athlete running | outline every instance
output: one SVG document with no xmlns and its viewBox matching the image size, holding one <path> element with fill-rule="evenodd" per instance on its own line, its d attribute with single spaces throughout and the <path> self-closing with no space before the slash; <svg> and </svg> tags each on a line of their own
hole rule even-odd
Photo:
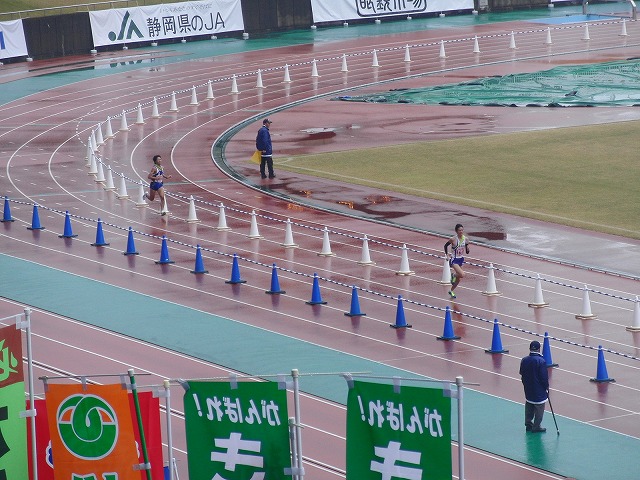
<svg viewBox="0 0 640 480">
<path fill-rule="evenodd" d="M 464 255 L 469 253 L 469 240 L 464 234 L 464 227 L 460 224 L 456 224 L 455 228 L 456 236 L 452 237 L 444 246 L 444 250 L 446 257 L 449 261 L 449 265 L 453 271 L 451 277 L 451 289 L 447 292 L 451 298 L 456 298 L 454 291 L 465 274 L 462 268 L 464 261 Z M 452 253 L 449 252 L 449 246 L 452 246 Z"/>
</svg>

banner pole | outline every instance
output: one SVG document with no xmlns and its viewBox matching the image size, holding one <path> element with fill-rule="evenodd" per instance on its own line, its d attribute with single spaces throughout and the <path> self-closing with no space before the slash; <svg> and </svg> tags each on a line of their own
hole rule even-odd
<svg viewBox="0 0 640 480">
<path fill-rule="evenodd" d="M 298 476 L 295 472 L 297 469 L 298 458 L 297 453 L 296 430 L 296 423 L 294 417 L 289 417 L 288 421 L 289 425 L 290 442 L 292 466 L 292 480 L 298 480 Z"/>
<path fill-rule="evenodd" d="M 165 391 L 165 403 L 167 431 L 167 448 L 168 454 L 169 476 L 169 480 L 174 480 L 173 466 L 173 450 L 172 433 L 171 422 L 170 381 L 165 379 L 163 383 Z"/>
<path fill-rule="evenodd" d="M 146 476 L 147 480 L 151 480 L 152 478 L 150 465 L 146 443 L 145 439 L 143 426 L 142 419 L 139 402 L 133 369 L 129 369 L 128 374 L 130 379 L 137 420 L 138 425 L 141 444 L 142 454 L 143 452 L 144 467 L 146 471 Z"/>
<path fill-rule="evenodd" d="M 302 437 L 301 433 L 302 429 L 301 423 L 300 412 L 299 385 L 299 371 L 296 369 L 292 369 L 293 386 L 294 402 L 295 427 L 297 432 L 296 437 L 297 463 L 296 467 L 298 468 L 298 478 L 301 480 L 304 478 L 304 469 L 302 459 Z"/>
<path fill-rule="evenodd" d="M 456 383 L 458 391 L 457 393 L 458 427 L 458 450 L 459 472 L 459 480 L 464 480 L 464 446 L 463 413 L 463 376 L 456 376 Z"/>
<path fill-rule="evenodd" d="M 34 385 L 33 374 L 33 370 L 32 347 L 31 338 L 30 317 L 31 311 L 28 307 L 24 309 L 27 350 L 28 374 L 29 396 L 31 413 L 29 417 L 31 440 L 31 453 L 33 480 L 38 480 L 37 459 L 36 430 L 36 418 Z"/>
</svg>

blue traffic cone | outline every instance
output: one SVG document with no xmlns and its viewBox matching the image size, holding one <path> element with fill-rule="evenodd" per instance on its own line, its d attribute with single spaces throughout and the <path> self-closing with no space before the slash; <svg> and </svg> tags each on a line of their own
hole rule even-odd
<svg viewBox="0 0 640 480">
<path fill-rule="evenodd" d="M 456 340 L 461 338 L 460 336 L 456 336 L 453 329 L 451 315 L 451 311 L 448 305 L 445 312 L 445 319 L 443 331 L 443 335 L 436 339 L 446 341 L 452 340 Z"/>
<path fill-rule="evenodd" d="M 559 365 L 557 363 L 553 363 L 550 347 L 548 332 L 545 332 L 544 336 L 543 345 L 543 351 L 542 353 L 546 363 L 547 368 L 556 367 Z"/>
<path fill-rule="evenodd" d="M 72 231 L 71 223 L 70 219 L 70 215 L 68 211 L 66 211 L 65 216 L 64 228 L 63 233 L 62 235 L 59 235 L 59 238 L 70 238 L 77 237 L 77 235 L 74 235 Z"/>
<path fill-rule="evenodd" d="M 195 266 L 191 273 L 196 274 L 204 274 L 208 273 L 208 270 L 205 270 L 200 245 L 197 245 L 196 250 Z"/>
<path fill-rule="evenodd" d="M 42 230 L 45 228 L 41 226 L 39 216 L 38 208 L 37 204 L 34 204 L 33 209 L 32 218 L 32 222 L 31 227 L 27 227 L 27 229 L 32 230 Z"/>
<path fill-rule="evenodd" d="M 610 382 L 615 382 L 615 379 L 609 378 L 604 357 L 604 352 L 601 344 L 598 348 L 597 374 L 595 378 L 591 378 L 590 381 L 599 383 Z"/>
<path fill-rule="evenodd" d="M 106 246 L 110 244 L 106 242 L 105 241 L 103 231 L 102 220 L 98 217 L 97 225 L 96 238 L 95 243 L 90 244 L 93 246 Z"/>
<path fill-rule="evenodd" d="M 361 312 L 358 295 L 358 290 L 356 286 L 352 286 L 352 291 L 350 311 L 343 314 L 346 316 L 352 317 L 357 316 L 366 316 L 366 313 Z"/>
<path fill-rule="evenodd" d="M 233 256 L 232 266 L 231 279 L 227 281 L 225 281 L 225 283 L 230 284 L 235 284 L 246 283 L 246 281 L 241 279 L 238 262 L 238 258 L 236 253 Z"/>
<path fill-rule="evenodd" d="M 174 263 L 174 262 L 170 260 L 167 243 L 167 239 L 165 234 L 162 237 L 161 251 L 160 256 L 160 260 L 155 262 L 156 264 L 160 264 L 161 265 Z"/>
<path fill-rule="evenodd" d="M 134 240 L 132 227 L 130 226 L 128 231 L 127 250 L 122 254 L 127 255 L 138 255 L 139 253 L 140 252 L 136 251 Z"/>
<path fill-rule="evenodd" d="M 497 319 L 494 319 L 493 332 L 491 348 L 484 351 L 487 353 L 508 353 L 508 350 L 504 349 L 502 343 L 501 338 L 498 321 Z"/>
<path fill-rule="evenodd" d="M 9 198 L 5 196 L 3 215 L 2 223 L 3 222 L 13 222 L 14 220 L 11 215 L 10 207 Z"/>
<path fill-rule="evenodd" d="M 271 285 L 270 290 L 269 290 L 264 293 L 271 294 L 282 294 L 286 293 L 286 292 L 280 289 L 276 264 L 274 262 L 272 270 Z"/>
<path fill-rule="evenodd" d="M 322 300 L 319 285 L 319 281 L 317 273 L 314 273 L 312 289 L 312 297 L 310 301 L 304 302 L 309 305 L 313 305 L 326 304 L 327 302 Z"/>
<path fill-rule="evenodd" d="M 389 326 L 392 328 L 410 328 L 413 326 L 406 323 L 402 297 L 401 295 L 398 295 L 397 309 L 396 314 L 396 319 L 395 324 Z"/>
</svg>

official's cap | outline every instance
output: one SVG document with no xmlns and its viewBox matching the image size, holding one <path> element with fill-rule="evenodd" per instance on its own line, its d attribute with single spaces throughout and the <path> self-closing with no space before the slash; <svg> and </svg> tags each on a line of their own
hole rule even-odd
<svg viewBox="0 0 640 480">
<path fill-rule="evenodd" d="M 263 125 L 268 124 L 274 123 L 270 120 L 271 119 L 266 118 L 263 121 Z"/>
<path fill-rule="evenodd" d="M 530 343 L 530 351 L 538 352 L 539 351 L 541 346 L 539 342 L 535 340 Z"/>
</svg>

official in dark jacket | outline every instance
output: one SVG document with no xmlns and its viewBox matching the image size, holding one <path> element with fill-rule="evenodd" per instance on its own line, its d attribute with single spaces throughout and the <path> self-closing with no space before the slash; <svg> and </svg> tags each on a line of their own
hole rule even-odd
<svg viewBox="0 0 640 480">
<path fill-rule="evenodd" d="M 272 122 L 267 118 L 263 120 L 263 125 L 259 130 L 256 139 L 256 149 L 260 151 L 261 153 L 260 172 L 263 179 L 267 178 L 265 167 L 267 166 L 269 178 L 275 178 L 275 174 L 273 168 L 272 147 L 272 143 L 269 129 Z"/>
<path fill-rule="evenodd" d="M 535 432 L 545 432 L 546 428 L 541 427 L 541 424 L 545 409 L 545 404 L 548 398 L 548 390 L 549 386 L 546 362 L 540 352 L 541 344 L 537 341 L 532 341 L 530 345 L 530 354 L 521 360 L 519 372 L 523 383 L 525 396 L 525 423 L 526 431 Z"/>
</svg>

